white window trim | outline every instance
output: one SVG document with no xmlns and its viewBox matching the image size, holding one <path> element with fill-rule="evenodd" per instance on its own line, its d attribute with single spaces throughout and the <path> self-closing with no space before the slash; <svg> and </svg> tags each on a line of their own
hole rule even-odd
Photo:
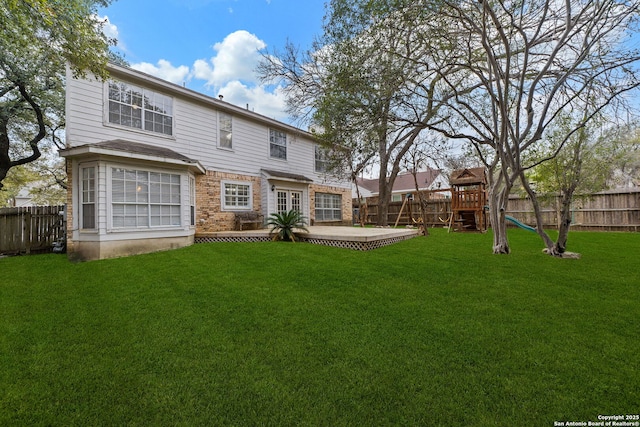
<svg viewBox="0 0 640 427">
<path fill-rule="evenodd" d="M 104 82 L 103 87 L 103 125 L 107 127 L 148 135 L 169 140 L 176 140 L 177 121 L 175 111 L 175 97 L 166 94 L 162 92 L 152 90 L 140 85 L 143 90 L 146 89 L 154 92 L 159 93 L 172 99 L 172 106 L 173 112 L 171 116 L 172 118 L 172 134 L 168 135 L 163 133 L 146 130 L 142 128 L 131 127 L 110 122 L 109 119 L 109 82 L 116 81 L 136 86 L 140 86 L 124 80 L 114 79 L 109 79 Z M 142 119 L 144 123 L 144 117 Z"/>
<path fill-rule="evenodd" d="M 342 216 L 343 210 L 342 195 L 338 193 L 316 192 L 315 196 L 315 200 L 316 204 L 320 197 L 318 196 L 333 196 L 331 197 L 340 200 L 340 208 L 319 208 L 314 204 L 315 214 L 316 218 L 316 222 L 338 222 L 343 221 L 343 214 Z M 325 211 L 340 212 L 340 219 L 318 219 L 318 211 Z"/>
<path fill-rule="evenodd" d="M 244 211 L 253 210 L 253 183 L 249 181 L 223 180 L 222 179 L 220 188 L 221 206 L 222 211 Z M 248 206 L 240 206 L 226 205 L 225 189 L 227 184 L 248 186 L 249 202 Z"/>
<path fill-rule="evenodd" d="M 328 169 L 328 162 L 327 155 L 325 151 L 325 148 L 318 144 L 315 144 L 314 151 L 314 171 L 318 174 L 327 173 Z M 317 168 L 319 162 L 324 166 L 321 170 Z M 323 158 L 319 159 L 318 155 L 319 151 L 321 153 Z"/>
<path fill-rule="evenodd" d="M 190 208 L 184 193 L 189 191 L 188 182 L 189 173 L 182 171 L 171 169 L 148 167 L 142 167 L 141 165 L 112 163 L 105 163 L 106 173 L 106 210 L 107 232 L 112 233 L 150 232 L 168 230 L 180 230 L 191 227 L 185 221 L 185 212 Z M 149 225 L 145 227 L 113 227 L 112 172 L 112 168 L 120 168 L 140 171 L 180 175 L 180 225 L 163 225 L 155 226 Z"/>
<path fill-rule="evenodd" d="M 196 224 L 197 207 L 196 204 L 196 182 L 195 177 L 190 174 L 188 177 L 189 193 L 189 219 L 188 223 L 191 228 L 195 228 Z"/>
<path fill-rule="evenodd" d="M 94 233 L 98 232 L 99 226 L 100 194 L 99 190 L 100 178 L 100 170 L 98 162 L 90 162 L 88 163 L 82 163 L 78 164 L 77 175 L 77 201 L 78 205 L 77 220 L 77 228 L 80 233 Z M 94 168 L 94 220 L 95 228 L 83 228 L 83 178 L 82 171 L 87 168 Z"/>
<path fill-rule="evenodd" d="M 221 111 L 217 111 L 217 136 L 218 134 L 217 143 L 217 148 L 223 150 L 230 151 L 234 151 L 234 142 L 233 137 L 234 119 L 233 115 Z M 221 122 L 220 118 L 222 114 L 229 116 L 231 123 L 231 132 L 232 136 L 231 143 L 231 147 L 226 147 L 221 144 L 222 139 L 221 136 Z"/>
<path fill-rule="evenodd" d="M 289 135 L 284 131 L 280 130 L 276 128 L 269 128 L 267 133 L 268 147 L 268 153 L 269 159 L 283 162 L 287 162 L 290 154 L 288 148 Z M 285 148 L 285 158 L 271 156 L 271 144 L 277 145 Z M 271 142 L 271 131 L 278 132 L 284 134 L 285 138 L 285 144 L 279 144 Z"/>
</svg>

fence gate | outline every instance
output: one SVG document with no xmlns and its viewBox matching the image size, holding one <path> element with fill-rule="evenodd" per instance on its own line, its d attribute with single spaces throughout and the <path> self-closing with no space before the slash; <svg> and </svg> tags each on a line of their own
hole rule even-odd
<svg viewBox="0 0 640 427">
<path fill-rule="evenodd" d="M 59 206 L 46 206 L 11 208 L 0 208 L 0 254 L 27 254 L 39 252 L 48 252 L 52 250 L 55 241 L 64 238 L 65 226 L 64 204 Z"/>
</svg>

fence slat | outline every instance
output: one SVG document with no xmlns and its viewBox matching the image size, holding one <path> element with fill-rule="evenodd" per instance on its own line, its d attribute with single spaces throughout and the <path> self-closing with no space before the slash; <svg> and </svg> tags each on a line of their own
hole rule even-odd
<svg viewBox="0 0 640 427">
<path fill-rule="evenodd" d="M 64 211 L 65 206 L 45 206 L 14 208 L 0 208 L 0 254 L 11 254 L 43 252 L 51 251 L 55 241 L 63 236 L 66 225 L 63 216 L 59 214 Z"/>
<path fill-rule="evenodd" d="M 580 230 L 640 231 L 640 189 L 631 189 L 594 194 L 574 200 L 572 208 L 572 228 Z M 430 198 L 427 203 L 428 221 L 427 226 L 433 227 L 443 225 L 443 220 L 447 219 L 451 212 L 451 199 Z M 531 202 L 527 198 L 511 197 L 508 202 L 507 213 L 525 224 L 535 225 L 535 216 Z M 558 220 L 554 207 L 558 201 L 551 200 L 542 206 L 541 211 L 545 228 L 556 228 Z M 415 219 L 419 214 L 419 203 L 414 194 L 414 201 L 402 213 L 399 223 L 405 225 L 412 223 L 412 215 Z M 377 223 L 377 198 L 373 197 L 367 201 L 367 223 L 373 224 Z M 388 222 L 393 223 L 397 219 L 402 202 L 389 202 Z M 359 207 L 358 201 L 354 200 L 353 205 L 355 209 Z"/>
</svg>

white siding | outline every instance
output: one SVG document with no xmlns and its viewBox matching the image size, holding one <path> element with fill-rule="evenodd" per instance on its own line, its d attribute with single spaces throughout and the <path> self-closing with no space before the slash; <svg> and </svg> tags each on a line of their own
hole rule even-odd
<svg viewBox="0 0 640 427">
<path fill-rule="evenodd" d="M 120 76 L 116 72 L 114 78 L 130 82 L 130 77 L 147 78 L 147 83 L 135 79 L 134 83 L 173 97 L 174 123 L 173 136 L 169 137 L 139 130 L 119 127 L 108 124 L 105 118 L 106 89 L 105 84 L 94 79 L 78 80 L 69 77 L 67 81 L 67 143 L 72 147 L 116 139 L 121 139 L 168 148 L 197 160 L 207 169 L 259 176 L 261 168 L 303 175 L 317 182 L 326 182 L 325 177 L 314 172 L 314 143 L 302 133 L 295 134 L 286 124 L 279 128 L 276 123 L 260 120 L 260 116 L 231 106 L 233 121 L 233 150 L 218 149 L 217 111 L 216 104 L 225 107 L 225 103 L 213 99 L 203 100 L 201 95 L 188 96 L 189 92 L 165 83 L 161 83 L 131 71 L 132 76 Z M 269 155 L 269 128 L 277 128 L 287 133 L 287 160 L 272 159 Z M 333 184 L 348 188 L 350 184 L 330 179 Z"/>
</svg>

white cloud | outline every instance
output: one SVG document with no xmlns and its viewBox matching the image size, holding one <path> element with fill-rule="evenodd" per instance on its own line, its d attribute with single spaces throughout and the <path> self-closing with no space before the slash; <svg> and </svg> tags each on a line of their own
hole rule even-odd
<svg viewBox="0 0 640 427">
<path fill-rule="evenodd" d="M 161 59 L 157 62 L 157 66 L 149 63 L 144 62 L 135 64 L 131 64 L 131 68 L 160 78 L 176 84 L 181 84 L 189 79 L 190 73 L 189 67 L 184 65 L 175 67 L 168 60 Z"/>
<path fill-rule="evenodd" d="M 110 22 L 109 17 L 105 15 L 104 17 L 97 17 L 99 20 L 103 22 L 103 29 L 102 27 L 103 32 L 107 37 L 111 38 L 118 39 L 119 35 L 118 27 L 114 24 Z"/>
<path fill-rule="evenodd" d="M 121 51 L 126 51 L 126 48 L 124 44 L 120 39 L 119 31 L 117 26 L 111 22 L 107 15 L 104 16 L 94 15 L 94 17 L 101 25 L 101 29 L 104 35 L 111 39 L 117 40 L 117 46 Z"/>
<path fill-rule="evenodd" d="M 272 92 L 266 91 L 264 86 L 256 86 L 250 87 L 238 81 L 230 81 L 224 86 L 220 88 L 219 93 L 224 96 L 224 101 L 243 107 L 249 106 L 249 110 L 282 121 L 286 121 L 287 117 L 285 110 L 285 97 L 281 91 L 277 88 Z"/>
<path fill-rule="evenodd" d="M 244 30 L 240 30 L 226 36 L 223 41 L 215 44 L 213 48 L 216 53 L 209 61 L 202 59 L 195 61 L 194 66 L 194 76 L 199 79 L 206 80 L 208 85 L 217 88 L 235 80 L 257 83 L 257 77 L 254 71 L 261 57 L 259 51 L 265 48 L 266 44 L 256 36 Z"/>
<path fill-rule="evenodd" d="M 278 120 L 287 121 L 287 116 L 285 112 L 285 98 L 279 87 L 269 86 L 261 83 L 256 75 L 255 70 L 261 58 L 259 51 L 266 47 L 266 43 L 253 34 L 241 29 L 228 35 L 221 41 L 213 45 L 214 55 L 208 59 L 196 59 L 191 67 L 184 65 L 172 65 L 170 61 L 165 59 L 158 60 L 156 64 L 145 62 L 130 64 L 132 68 L 179 85 L 189 81 L 189 87 L 198 91 L 198 87 L 214 96 L 223 95 L 224 101 L 244 108 L 248 104 L 249 110 Z M 114 31 L 108 37 L 117 36 L 117 27 L 108 22 L 108 17 L 103 17 L 107 20 L 105 26 L 110 27 L 108 31 Z"/>
</svg>

